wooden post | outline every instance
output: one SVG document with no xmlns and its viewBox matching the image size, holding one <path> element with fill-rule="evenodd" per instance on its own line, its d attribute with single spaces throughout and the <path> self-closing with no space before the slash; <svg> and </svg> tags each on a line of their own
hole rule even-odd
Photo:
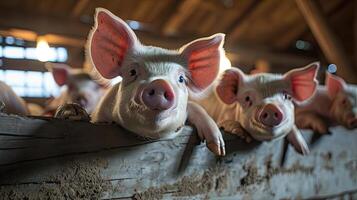
<svg viewBox="0 0 357 200">
<path fill-rule="evenodd" d="M 356 73 L 354 69 L 353 69 L 346 53 L 345 53 L 341 43 L 339 42 L 337 36 L 333 32 L 329 26 L 321 10 L 317 6 L 315 1 L 311 0 L 295 0 L 300 10 L 311 30 L 316 39 L 329 62 L 336 64 L 338 68 L 337 73 L 347 81 L 352 83 L 356 83 L 357 79 Z"/>
</svg>

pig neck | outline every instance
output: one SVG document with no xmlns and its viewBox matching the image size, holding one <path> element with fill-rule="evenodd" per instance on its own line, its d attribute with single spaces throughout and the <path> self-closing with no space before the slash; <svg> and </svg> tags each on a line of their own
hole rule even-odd
<svg viewBox="0 0 357 200">
<path fill-rule="evenodd" d="M 238 121 L 239 117 L 239 108 L 238 104 L 234 103 L 230 105 L 224 104 L 219 98 L 215 91 L 215 87 L 211 87 L 208 92 L 206 97 L 200 100 L 196 101 L 198 103 L 204 108 L 209 115 L 213 118 L 216 123 L 220 123 L 227 120 L 231 120 Z"/>
<path fill-rule="evenodd" d="M 327 90 L 325 86 L 318 86 L 318 87 L 314 96 L 307 102 L 297 106 L 296 111 L 296 113 L 307 112 L 314 112 L 324 117 L 328 118 L 332 117 L 330 115 L 330 111 L 332 103 L 331 99 L 329 98 Z"/>
</svg>

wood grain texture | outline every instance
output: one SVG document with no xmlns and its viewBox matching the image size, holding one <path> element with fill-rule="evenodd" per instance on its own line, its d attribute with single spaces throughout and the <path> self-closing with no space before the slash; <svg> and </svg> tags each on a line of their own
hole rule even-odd
<svg viewBox="0 0 357 200">
<path fill-rule="evenodd" d="M 261 143 L 253 143 L 247 144 L 232 135 L 225 134 L 227 156 L 223 158 L 216 157 L 206 149 L 204 144 L 196 145 L 197 141 L 192 135 L 193 129 L 186 126 L 180 136 L 172 140 L 144 141 L 115 125 L 96 125 L 83 122 L 75 122 L 44 119 L 33 119 L 14 116 L 0 115 L 0 197 L 27 198 L 31 199 L 46 198 L 60 199 L 71 197 L 75 198 L 128 199 L 159 199 L 163 198 L 178 199 L 200 199 L 205 198 L 218 199 L 253 199 L 314 198 L 350 196 L 356 198 L 357 180 L 357 130 L 349 131 L 339 127 L 332 129 L 332 135 L 323 136 L 311 146 L 311 155 L 303 157 L 299 155 L 289 146 L 284 167 L 279 166 L 282 154 L 283 140 Z M 306 140 L 310 141 L 311 133 L 305 131 Z"/>
</svg>

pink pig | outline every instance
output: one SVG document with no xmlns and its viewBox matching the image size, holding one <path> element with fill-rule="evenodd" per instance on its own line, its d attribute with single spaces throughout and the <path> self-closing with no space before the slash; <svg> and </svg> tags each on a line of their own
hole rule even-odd
<svg viewBox="0 0 357 200">
<path fill-rule="evenodd" d="M 60 86 L 66 86 L 65 90 L 62 92 L 60 96 L 53 99 L 45 109 L 48 114 L 55 114 L 51 112 L 53 112 L 61 105 L 68 103 L 76 103 L 83 107 L 89 114 L 93 112 L 104 92 L 102 87 L 87 73 L 82 70 L 75 70 L 65 64 L 53 63 L 45 63 L 48 70 L 52 72 L 55 82 Z"/>
<path fill-rule="evenodd" d="M 299 153 L 306 154 L 310 151 L 300 132 L 295 125 L 294 118 L 294 102 L 303 102 L 310 98 L 314 93 L 317 86 L 317 82 L 315 78 L 319 67 L 319 63 L 313 63 L 306 67 L 292 70 L 283 75 L 266 73 L 262 73 L 251 75 L 246 75 L 236 67 L 225 71 L 221 79 L 213 89 L 212 93 L 205 99 L 201 100 L 200 103 L 215 121 L 226 130 L 237 134 L 241 134 L 242 130 L 246 132 L 255 139 L 261 141 L 270 140 L 283 137 L 287 135 L 289 141 Z"/>
<path fill-rule="evenodd" d="M 28 115 L 29 111 L 26 104 L 24 100 L 15 93 L 11 88 L 11 87 L 4 83 L 5 82 L 0 81 L 0 112 L 3 112 L 9 114 L 24 115 Z"/>
<path fill-rule="evenodd" d="M 123 77 L 123 81 L 111 87 L 102 100 L 92 116 L 92 122 L 114 122 L 143 137 L 155 139 L 162 138 L 173 138 L 179 134 L 187 118 L 196 128 L 201 139 L 205 139 L 209 149 L 219 155 L 224 155 L 224 143 L 220 132 L 216 124 L 200 106 L 192 102 L 188 102 L 189 94 L 196 94 L 206 89 L 215 79 L 218 74 L 224 35 L 218 34 L 209 37 L 196 40 L 184 46 L 179 50 L 169 50 L 158 47 L 144 45 L 140 43 L 135 34 L 124 21 L 115 16 L 106 9 L 99 8 L 96 10 L 95 25 L 89 37 L 89 55 L 95 68 L 104 78 L 109 79 L 119 76 Z"/>
<path fill-rule="evenodd" d="M 349 129 L 357 128 L 357 85 L 352 85 L 346 84 L 344 80 L 339 77 L 334 75 L 327 72 L 326 77 L 325 86 L 320 85 L 317 89 L 316 95 L 312 99 L 307 102 L 303 104 L 298 105 L 296 111 L 296 123 L 299 128 L 311 128 L 315 131 L 322 134 L 328 132 L 328 126 L 337 124 L 342 125 Z"/>
</svg>

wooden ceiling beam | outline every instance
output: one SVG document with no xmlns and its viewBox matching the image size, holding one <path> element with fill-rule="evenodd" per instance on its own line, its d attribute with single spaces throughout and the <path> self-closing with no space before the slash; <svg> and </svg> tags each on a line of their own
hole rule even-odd
<svg viewBox="0 0 357 200">
<path fill-rule="evenodd" d="M 75 5 L 71 13 L 71 17 L 74 18 L 79 17 L 84 9 L 85 9 L 89 2 L 89 0 L 78 0 Z"/>
<path fill-rule="evenodd" d="M 170 18 L 166 21 L 162 31 L 164 34 L 165 35 L 170 35 L 175 34 L 180 26 L 194 11 L 199 4 L 201 0 L 184 0 L 179 6 L 178 4 L 178 8 Z"/>
<path fill-rule="evenodd" d="M 228 35 L 227 40 L 230 43 L 234 43 L 234 41 L 238 39 L 242 33 L 243 27 L 247 25 L 248 25 L 249 22 L 245 19 L 251 18 L 250 17 L 258 14 L 264 10 L 265 9 L 265 5 L 270 3 L 269 1 L 265 1 L 253 0 L 242 13 L 239 17 L 237 17 L 235 21 L 232 24 L 227 30 Z"/>
<path fill-rule="evenodd" d="M 307 32 L 308 28 L 307 24 L 304 22 L 302 16 L 300 15 L 301 20 L 296 20 L 293 27 L 288 32 L 284 34 L 280 34 L 275 40 L 274 45 L 279 49 L 285 49 L 301 36 L 305 33 Z M 331 1 L 331 3 L 327 5 L 326 11 L 327 15 L 328 16 L 333 15 L 348 4 L 348 1 Z"/>
<path fill-rule="evenodd" d="M 14 28 L 23 29 L 35 31 L 38 35 L 51 34 L 55 34 L 68 36 L 73 37 L 86 37 L 92 25 L 82 23 L 69 18 L 68 19 L 64 18 L 59 18 L 47 16 L 29 14 L 25 14 L 18 12 L 11 11 L 2 9 L 0 12 L 0 26 L 3 28 L 9 28 L 7 29 Z"/>
<path fill-rule="evenodd" d="M 314 1 L 308 0 L 295 0 L 300 10 L 319 45 L 324 54 L 329 62 L 336 64 L 338 68 L 337 73 L 339 75 L 349 82 L 354 83 L 357 81 L 356 73 L 352 67 L 351 63 L 344 50 L 342 45 L 335 34 L 333 32 L 328 24 L 326 19 L 322 12 L 318 7 Z"/>
<path fill-rule="evenodd" d="M 76 38 L 70 37 L 54 34 L 44 34 L 46 35 L 41 35 L 42 38 L 45 38 L 48 43 L 54 45 L 58 45 L 75 47 L 82 48 L 85 44 L 85 39 L 81 38 Z M 1 30 L 1 27 L 0 29 L 0 35 L 5 36 L 11 36 L 23 39 L 29 41 L 31 41 L 36 42 L 39 35 L 36 33 L 32 31 L 19 29 Z"/>
</svg>

